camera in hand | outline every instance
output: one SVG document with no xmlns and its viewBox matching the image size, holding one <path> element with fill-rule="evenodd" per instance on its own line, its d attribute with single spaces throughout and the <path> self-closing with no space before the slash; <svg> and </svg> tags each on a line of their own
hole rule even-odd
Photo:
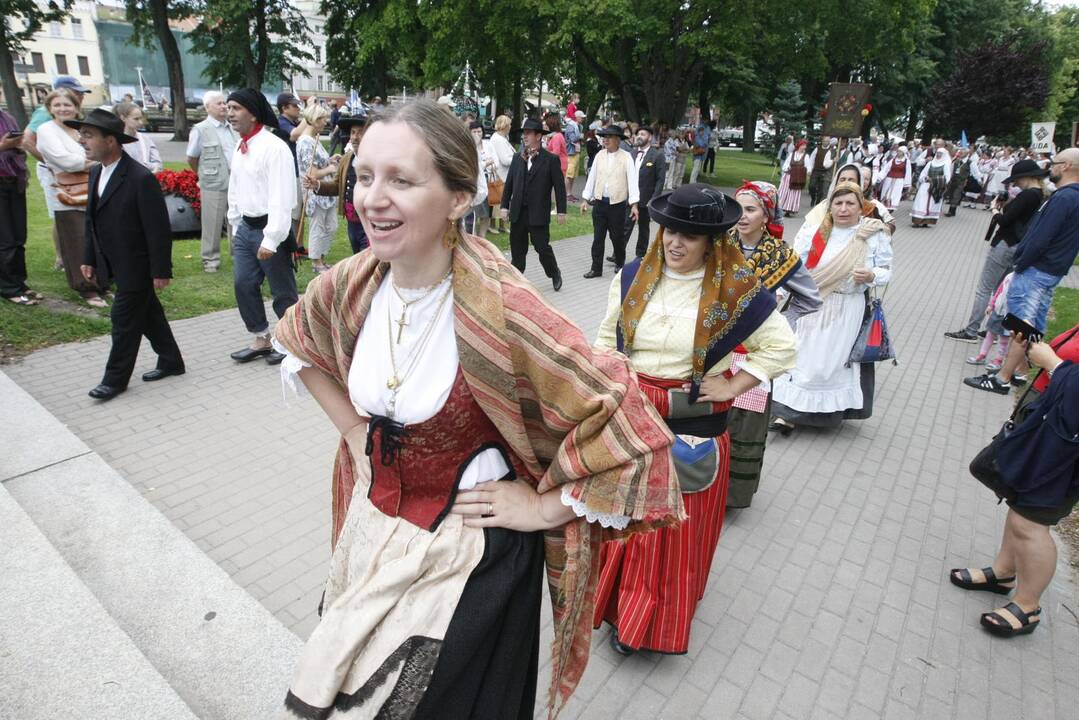
<svg viewBox="0 0 1079 720">
<path fill-rule="evenodd" d="M 1008 313 L 1002 322 L 1002 326 L 1014 334 L 1022 335 L 1025 342 L 1041 342 L 1043 338 L 1043 333 L 1039 331 L 1033 326 L 1012 313 Z"/>
</svg>

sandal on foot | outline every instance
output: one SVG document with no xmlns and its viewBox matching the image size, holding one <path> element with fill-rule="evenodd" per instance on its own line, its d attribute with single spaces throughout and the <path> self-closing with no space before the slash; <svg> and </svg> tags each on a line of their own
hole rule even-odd
<svg viewBox="0 0 1079 720">
<path fill-rule="evenodd" d="M 1041 607 L 1039 607 L 1029 613 L 1024 612 L 1016 603 L 1012 602 L 1003 607 L 988 613 L 982 613 L 980 621 L 982 626 L 986 628 L 990 633 L 1000 637 L 1010 638 L 1019 635 L 1032 633 L 1040 622 Z M 1018 627 L 1012 624 L 1013 619 L 1019 623 Z"/>
<path fill-rule="evenodd" d="M 44 299 L 44 295 L 37 291 L 30 289 L 25 289 L 22 294 L 34 300 L 38 300 L 39 301 Z"/>
<path fill-rule="evenodd" d="M 37 300 L 25 294 L 9 297 L 4 298 L 13 304 L 25 306 L 33 306 L 38 304 Z"/>
<path fill-rule="evenodd" d="M 950 571 L 949 577 L 952 584 L 967 590 L 986 591 L 1006 595 L 1014 589 L 1015 576 L 1007 578 L 997 578 L 992 567 L 979 569 L 986 579 L 983 583 L 974 580 L 970 568 L 955 568 Z M 1011 583 L 1010 587 L 1004 583 Z"/>
</svg>

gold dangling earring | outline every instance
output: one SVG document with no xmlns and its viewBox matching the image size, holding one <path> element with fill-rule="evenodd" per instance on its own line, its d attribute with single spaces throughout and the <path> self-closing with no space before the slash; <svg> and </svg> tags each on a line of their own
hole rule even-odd
<svg viewBox="0 0 1079 720">
<path fill-rule="evenodd" d="M 459 229 L 453 218 L 449 218 L 448 221 L 449 226 L 443 238 L 443 244 L 446 249 L 453 249 L 457 245 L 461 237 Z"/>
</svg>

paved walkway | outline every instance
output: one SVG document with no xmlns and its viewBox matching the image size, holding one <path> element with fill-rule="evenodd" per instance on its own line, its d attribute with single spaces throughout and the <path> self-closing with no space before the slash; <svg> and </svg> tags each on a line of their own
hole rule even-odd
<svg viewBox="0 0 1079 720">
<path fill-rule="evenodd" d="M 606 647 L 607 630 L 596 632 L 592 662 L 565 718 L 838 718 L 939 719 L 1072 717 L 1079 704 L 1079 602 L 1064 562 L 1044 601 L 1043 627 L 1031 636 L 1007 642 L 992 639 L 978 627 L 978 616 L 998 597 L 961 592 L 946 581 L 949 567 L 988 562 L 994 552 L 1005 511 L 966 472 L 966 464 L 994 433 L 1009 411 L 1009 400 L 961 386 L 973 346 L 941 337 L 967 317 L 983 254 L 988 214 L 965 209 L 933 230 L 911 230 L 903 212 L 894 242 L 896 272 L 885 303 L 901 364 L 878 367 L 876 415 L 833 432 L 799 431 L 789 438 L 771 437 L 761 489 L 751 508 L 730 513 L 686 657 L 619 657 Z M 330 469 L 337 435 L 310 398 L 284 407 L 277 371 L 258 362 L 238 367 L 227 355 L 246 341 L 238 315 L 231 310 L 173 324 L 189 368 L 186 376 L 150 385 L 135 382 L 124 396 L 100 406 L 84 395 L 99 379 L 109 340 L 49 347 L 6 369 L 10 376 L 71 428 L 264 605 L 303 638 L 311 631 L 327 565 Z M 582 238 L 555 244 L 565 278 L 564 291 L 553 294 L 532 254 L 528 274 L 554 302 L 594 337 L 610 279 L 583 281 L 589 240 Z M 136 372 L 153 367 L 146 349 Z M 545 650 L 540 685 L 550 676 Z M 794 218 L 786 230 L 792 238 L 800 221 Z"/>
</svg>

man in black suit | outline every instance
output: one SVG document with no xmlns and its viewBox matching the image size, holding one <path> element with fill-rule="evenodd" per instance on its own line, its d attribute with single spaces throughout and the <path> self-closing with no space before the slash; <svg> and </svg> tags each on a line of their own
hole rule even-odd
<svg viewBox="0 0 1079 720">
<path fill-rule="evenodd" d="M 511 262 L 519 271 L 524 272 L 530 237 L 546 276 L 552 280 L 554 290 L 558 291 L 562 286 L 562 277 L 550 241 L 551 193 L 554 189 L 559 224 L 564 224 L 566 219 L 566 188 L 558 157 L 542 148 L 541 141 L 545 129 L 538 120 L 526 119 L 522 126 L 522 149 L 512 160 L 505 183 L 500 207 L 502 218 L 510 221 Z"/>
<path fill-rule="evenodd" d="M 168 285 L 172 276 L 171 255 L 172 238 L 168 212 L 160 186 L 152 173 L 122 150 L 121 144 L 137 141 L 124 133 L 124 123 L 117 117 L 104 109 L 95 109 L 82 121 L 65 121 L 67 125 L 77 129 L 88 159 L 100 163 L 90 169 L 88 203 L 86 209 L 86 246 L 81 272 L 89 281 L 99 277 L 104 287 L 115 281 L 117 289 L 111 312 L 112 328 L 112 345 L 103 380 L 89 392 L 90 397 L 108 401 L 125 390 L 134 368 L 142 336 L 146 336 L 158 357 L 157 367 L 141 376 L 145 382 L 185 373 L 183 360 L 156 293 Z"/>
<path fill-rule="evenodd" d="M 666 172 L 664 152 L 652 145 L 653 129 L 648 126 L 640 126 L 634 139 L 635 145 L 632 155 L 638 172 L 639 201 L 638 208 L 638 235 L 635 250 L 636 257 L 643 257 L 650 241 L 650 220 L 647 207 L 657 189 L 662 190 Z M 626 231 L 624 245 L 627 245 L 634 229 L 634 224 L 627 209 Z M 613 261 L 613 257 L 607 259 Z"/>
</svg>

